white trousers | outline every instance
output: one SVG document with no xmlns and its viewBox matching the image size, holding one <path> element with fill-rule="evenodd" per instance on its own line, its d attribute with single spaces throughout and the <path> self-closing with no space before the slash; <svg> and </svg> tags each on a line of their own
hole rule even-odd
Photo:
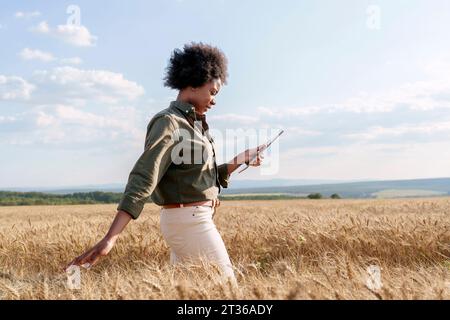
<svg viewBox="0 0 450 320">
<path fill-rule="evenodd" d="M 212 216 L 214 211 L 213 207 L 201 206 L 166 209 L 162 208 L 160 212 L 160 226 L 163 237 L 170 248 L 170 263 L 175 264 L 198 259 L 205 259 L 218 265 L 226 278 L 230 278 L 232 282 L 236 282 L 236 280 L 230 259 L 224 243 L 213 221 Z"/>
</svg>

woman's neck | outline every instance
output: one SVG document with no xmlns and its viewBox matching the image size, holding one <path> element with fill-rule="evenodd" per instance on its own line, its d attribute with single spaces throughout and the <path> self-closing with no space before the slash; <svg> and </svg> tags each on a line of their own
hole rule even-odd
<svg viewBox="0 0 450 320">
<path fill-rule="evenodd" d="M 195 105 L 191 100 L 190 98 L 185 96 L 181 93 L 179 93 L 176 99 L 178 101 L 179 101 L 190 104 L 195 107 L 195 113 L 201 116 L 205 114 L 202 114 L 198 113 L 197 107 Z"/>
</svg>

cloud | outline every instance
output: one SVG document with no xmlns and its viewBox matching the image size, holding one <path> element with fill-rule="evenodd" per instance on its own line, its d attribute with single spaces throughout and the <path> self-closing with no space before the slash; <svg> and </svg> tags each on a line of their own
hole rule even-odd
<svg viewBox="0 0 450 320">
<path fill-rule="evenodd" d="M 304 107 L 283 107 L 279 108 L 275 107 L 270 108 L 266 107 L 258 107 L 257 110 L 260 115 L 267 117 L 279 119 L 286 118 L 295 117 L 314 114 L 321 112 L 323 109 L 323 107 L 315 106 L 308 106 Z"/>
<path fill-rule="evenodd" d="M 145 126 L 138 124 L 140 120 L 135 108 L 130 106 L 123 109 L 124 112 L 108 112 L 104 115 L 88 112 L 69 105 L 42 105 L 34 107 L 30 110 L 10 117 L 0 117 L 0 123 L 14 123 L 14 126 L 4 128 L 0 143 L 16 145 L 35 145 L 39 144 L 46 145 L 63 146 L 69 149 L 83 146 L 87 148 L 92 147 L 96 148 L 104 146 L 119 145 L 123 146 L 142 147 L 145 134 Z"/>
<path fill-rule="evenodd" d="M 0 119 L 0 144 L 9 145 L 33 145 L 62 146 L 67 149 L 88 148 L 110 148 L 106 150 L 121 150 L 126 147 L 136 150 L 142 148 L 146 125 L 146 117 L 141 114 L 137 114 L 135 107 L 124 104 L 139 97 L 144 94 L 144 89 L 138 84 L 125 78 L 122 74 L 104 70 L 84 70 L 65 66 L 41 71 L 36 71 L 29 81 L 17 76 L 8 76 L 0 75 L 0 101 L 0 106 L 8 106 L 9 101 L 14 101 L 22 107 L 23 113 L 12 115 L 2 115 Z M 91 107 L 91 112 L 82 109 L 87 106 Z"/>
<path fill-rule="evenodd" d="M 0 116 L 0 123 L 8 123 L 15 122 L 16 120 L 16 118 L 12 116 Z"/>
<path fill-rule="evenodd" d="M 25 48 L 18 54 L 22 59 L 27 61 L 34 60 L 38 60 L 44 62 L 60 61 L 58 62 L 61 64 L 66 64 L 79 65 L 83 63 L 82 59 L 78 57 L 67 58 L 63 58 L 59 59 L 54 57 L 50 52 L 46 52 L 39 50 L 35 49 Z"/>
<path fill-rule="evenodd" d="M 30 31 L 37 33 L 44 34 L 49 34 L 50 32 L 50 28 L 47 22 L 46 21 L 42 21 L 36 26 L 30 28 Z"/>
<path fill-rule="evenodd" d="M 440 80 L 438 81 L 420 81 L 412 83 L 407 83 L 395 89 L 379 94 L 374 94 L 362 93 L 330 108 L 333 111 L 343 111 L 361 113 L 391 112 L 400 107 L 406 106 L 411 110 L 416 110 L 427 111 L 442 108 L 450 108 L 450 99 L 440 99 L 439 96 L 443 96 L 450 95 L 450 80 L 444 81 Z"/>
<path fill-rule="evenodd" d="M 436 79 L 444 79 L 442 80 L 448 79 L 448 76 L 450 72 L 450 56 L 440 56 L 438 57 L 434 57 L 434 58 L 427 61 L 419 62 L 420 68 L 428 75 Z"/>
<path fill-rule="evenodd" d="M 213 115 L 207 118 L 212 121 L 216 121 L 230 123 L 230 122 L 236 124 L 248 125 L 257 123 L 260 119 L 251 116 L 241 115 L 240 114 L 228 113 L 230 114 L 214 115 Z"/>
<path fill-rule="evenodd" d="M 42 14 L 38 11 L 27 12 L 17 11 L 14 16 L 17 18 L 23 18 L 27 19 L 40 16 Z"/>
<path fill-rule="evenodd" d="M 84 106 L 89 103 L 95 106 L 124 104 L 137 99 L 144 95 L 145 91 L 143 87 L 137 83 L 126 79 L 123 74 L 105 70 L 85 70 L 69 66 L 62 66 L 47 70 L 38 70 L 27 80 L 17 76 L 10 76 L 0 75 L 0 100 L 13 100 L 22 101 L 26 100 L 26 106 L 67 104 L 77 106 Z"/>
<path fill-rule="evenodd" d="M 440 122 L 417 124 L 413 124 L 390 127 L 375 126 L 368 129 L 367 131 L 359 133 L 355 133 L 344 135 L 345 138 L 348 138 L 362 140 L 373 140 L 384 137 L 397 137 L 409 134 L 414 134 L 429 135 L 442 132 L 450 132 L 450 121 L 443 121 L 445 122 Z"/>
<path fill-rule="evenodd" d="M 70 64 L 75 65 L 79 65 L 83 62 L 81 58 L 77 57 L 57 59 L 50 53 L 35 49 L 25 48 L 18 54 L 23 60 L 38 60 L 44 62 L 50 62 L 58 60 L 60 62 L 59 63 L 68 65 Z"/>
<path fill-rule="evenodd" d="M 319 136 L 323 134 L 324 133 L 316 130 L 308 130 L 301 127 L 290 126 L 284 128 L 285 132 L 290 134 L 291 136 L 296 138 L 297 139 L 302 136 Z"/>
<path fill-rule="evenodd" d="M 42 21 L 36 26 L 31 28 L 30 30 L 36 33 L 47 34 L 59 39 L 68 44 L 79 47 L 85 47 L 94 46 L 98 38 L 90 33 L 90 32 L 85 26 L 68 24 L 64 25 L 59 25 L 54 29 L 51 28 L 46 21 Z"/>
<path fill-rule="evenodd" d="M 74 57 L 70 58 L 63 58 L 58 61 L 62 64 L 66 64 L 79 65 L 83 63 L 83 60 L 81 58 L 77 57 Z"/>
<path fill-rule="evenodd" d="M 258 107 L 257 110 L 260 115 L 277 119 L 285 119 L 309 116 L 318 114 L 351 113 L 360 114 L 389 113 L 402 108 L 406 108 L 412 111 L 428 111 L 440 109 L 450 109 L 450 76 L 449 78 L 450 65 L 443 63 L 426 64 L 426 70 L 431 77 L 425 80 L 409 83 L 405 83 L 395 88 L 381 92 L 375 93 L 362 92 L 341 102 L 329 104 L 314 106 L 278 107 Z"/>
<path fill-rule="evenodd" d="M 35 121 L 37 126 L 40 127 L 46 127 L 50 126 L 56 122 L 56 118 L 52 115 L 46 113 L 42 111 L 37 111 L 36 119 Z"/>
<path fill-rule="evenodd" d="M 45 52 L 38 50 L 33 50 L 28 48 L 24 48 L 19 54 L 20 57 L 24 60 L 39 60 L 45 62 L 49 62 L 55 60 L 55 59 L 51 53 Z"/>
<path fill-rule="evenodd" d="M 328 156 L 344 152 L 340 146 L 321 146 L 319 147 L 310 147 L 292 148 L 286 151 L 282 155 L 282 159 L 295 159 L 307 157 Z"/>
<path fill-rule="evenodd" d="M 8 76 L 0 75 L 0 100 L 26 100 L 30 98 L 32 92 L 35 88 L 35 86 L 29 83 L 25 80 L 20 77 L 16 76 Z"/>
<path fill-rule="evenodd" d="M 123 130 L 132 130 L 128 123 L 120 119 L 103 116 L 94 114 L 95 113 L 86 112 L 70 106 L 59 105 L 55 107 L 55 118 L 59 121 L 66 124 L 75 124 L 80 125 L 85 127 L 106 128 L 115 128 Z"/>
<path fill-rule="evenodd" d="M 45 101 L 45 97 L 56 103 L 61 102 L 65 103 L 77 100 L 81 103 L 88 101 L 96 101 L 104 103 L 118 103 L 121 99 L 132 100 L 144 95 L 144 88 L 135 82 L 125 79 L 122 74 L 104 70 L 84 70 L 68 66 L 54 68 L 51 70 L 35 71 L 33 78 L 33 82 L 39 85 L 40 91 Z"/>
<path fill-rule="evenodd" d="M 450 172 L 448 165 L 448 159 L 450 159 L 450 149 L 446 141 L 440 142 L 434 142 L 383 144 L 365 144 L 357 143 L 341 146 L 298 148 L 294 148 L 280 155 L 280 168 L 279 177 L 290 177 L 299 175 L 306 179 L 324 179 L 332 177 L 336 179 L 403 179 L 425 177 L 449 176 Z"/>
<path fill-rule="evenodd" d="M 85 26 L 69 25 L 58 25 L 55 31 L 55 35 L 62 40 L 67 43 L 76 46 L 83 47 L 96 45 L 97 37 L 93 36 Z"/>
</svg>

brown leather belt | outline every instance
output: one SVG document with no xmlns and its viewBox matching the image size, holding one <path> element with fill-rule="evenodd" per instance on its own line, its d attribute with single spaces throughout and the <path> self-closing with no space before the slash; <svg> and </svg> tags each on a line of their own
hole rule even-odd
<svg viewBox="0 0 450 320">
<path fill-rule="evenodd" d="M 197 206 L 207 206 L 215 208 L 219 206 L 221 204 L 220 203 L 219 199 L 213 199 L 215 200 L 210 200 L 195 202 L 188 203 L 174 204 L 163 205 L 162 207 L 165 209 L 179 208 Z"/>
</svg>

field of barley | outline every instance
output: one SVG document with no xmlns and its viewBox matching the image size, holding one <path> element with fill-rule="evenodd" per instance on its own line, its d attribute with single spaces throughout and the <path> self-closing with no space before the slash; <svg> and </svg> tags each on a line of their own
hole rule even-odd
<svg viewBox="0 0 450 320">
<path fill-rule="evenodd" d="M 67 275 L 61 271 L 64 265 L 93 245 L 104 236 L 115 214 L 116 205 L 38 206 L 28 207 L 0 207 L 0 299 L 450 299 L 450 198 L 431 198 L 427 199 L 357 200 L 288 200 L 266 201 L 223 201 L 214 219 L 228 249 L 238 281 L 238 287 L 217 280 L 212 269 L 172 267 L 169 263 L 169 251 L 159 230 L 159 208 L 149 203 L 137 221 L 132 221 L 121 235 L 111 253 L 90 270 L 81 269 L 81 287 L 77 291 L 67 287 Z M 380 269 L 378 287 L 370 286 L 368 268 Z"/>
</svg>

